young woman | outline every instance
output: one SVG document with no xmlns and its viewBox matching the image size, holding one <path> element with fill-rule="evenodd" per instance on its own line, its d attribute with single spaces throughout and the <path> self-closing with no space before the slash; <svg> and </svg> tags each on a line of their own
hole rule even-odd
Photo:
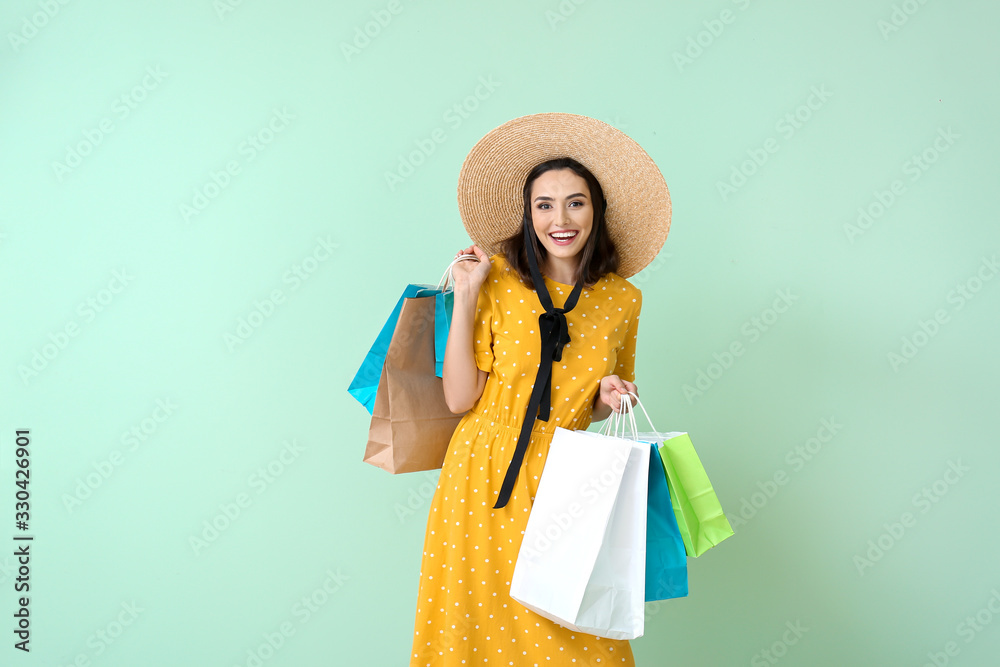
<svg viewBox="0 0 1000 667">
<path fill-rule="evenodd" d="M 641 270 L 660 250 L 670 225 L 669 194 L 656 166 L 634 141 L 599 121 L 569 114 L 540 114 L 512 120 L 484 137 L 466 159 L 459 182 L 459 202 L 463 220 L 475 244 L 461 252 L 479 259 L 455 264 L 455 300 L 443 371 L 444 396 L 452 412 L 466 412 L 452 437 L 430 510 L 420 578 L 411 667 L 466 665 L 634 665 L 629 643 L 571 631 L 534 613 L 510 598 L 510 580 L 554 428 L 582 429 L 619 409 L 621 393 L 634 392 L 635 351 L 642 293 L 624 278 Z M 594 176 L 594 170 L 604 170 L 603 180 Z"/>
</svg>

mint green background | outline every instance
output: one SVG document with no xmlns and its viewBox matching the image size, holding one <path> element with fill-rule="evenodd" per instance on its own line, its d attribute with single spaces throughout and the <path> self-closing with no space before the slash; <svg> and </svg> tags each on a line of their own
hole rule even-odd
<svg viewBox="0 0 1000 667">
<path fill-rule="evenodd" d="M 633 280 L 644 294 L 636 383 L 658 429 L 689 431 L 737 534 L 690 564 L 690 597 L 650 606 L 645 636 L 632 643 L 639 666 L 770 664 L 762 656 L 796 620 L 809 630 L 778 661 L 783 665 L 921 665 L 954 641 L 951 665 L 993 665 L 1000 648 L 1000 617 L 972 633 L 962 623 L 1000 591 L 996 423 L 1000 281 L 991 279 L 959 310 L 948 296 L 1000 250 L 996 219 L 998 68 L 995 3 L 908 2 L 913 15 L 894 33 L 879 31 L 899 3 L 607 2 L 409 3 L 350 60 L 340 50 L 386 3 L 280 3 L 246 0 L 221 16 L 211 2 L 70 2 L 47 19 L 36 1 L 10 0 L 0 11 L 0 304 L 0 545 L 13 535 L 13 431 L 32 430 L 32 653 L 12 650 L 13 558 L 0 556 L 0 664 L 238 665 L 284 622 L 295 630 L 263 665 L 405 665 L 409 651 L 431 472 L 392 476 L 361 462 L 369 419 L 345 388 L 406 282 L 436 282 L 453 254 L 469 243 L 456 210 L 455 185 L 464 155 L 484 133 L 515 116 L 546 111 L 576 112 L 612 123 L 637 140 L 659 164 L 674 198 L 671 233 L 657 261 Z M 203 212 L 185 223 L 179 208 L 233 159 L 241 170 Z M 898 178 L 906 190 L 868 230 L 850 242 L 843 228 Z M 446 138 L 404 182 L 390 190 L 384 175 L 438 127 Z M 286 300 L 232 352 L 224 337 L 276 288 Z M 724 199 L 717 186 L 770 137 L 779 147 L 744 185 Z M 197 555 L 188 541 L 243 492 L 253 502 Z M 61 181 L 52 165 L 106 118 L 114 129 Z M 948 318 L 912 359 L 894 369 L 887 358 L 941 308 Z M 80 329 L 37 376 L 23 380 L 18 370 L 71 322 Z M 295 117 L 251 162 L 240 143 L 266 126 L 275 108 Z M 296 290 L 283 277 L 315 250 L 320 236 L 340 245 Z M 959 138 L 914 182 L 903 169 L 949 127 Z M 63 499 L 117 450 L 121 464 L 71 512 Z M 114 111 L 115 100 L 141 83 L 149 66 L 167 75 L 125 119 Z M 785 456 L 817 433 L 824 417 L 843 425 L 799 470 Z M 158 398 L 178 406 L 134 452 L 120 438 L 152 416 Z M 790 138 L 775 125 L 807 101 L 814 85 L 831 95 Z M 116 269 L 133 278 L 91 322 L 77 307 L 107 287 Z M 250 476 L 277 458 L 288 439 L 303 449 L 259 495 Z M 480 77 L 498 84 L 461 123 L 448 123 L 445 112 L 476 91 Z M 753 341 L 749 333 L 781 289 L 798 299 Z M 342 584 L 305 620 L 294 605 L 322 587 L 330 571 Z M 109 646 L 94 633 L 113 632 L 124 602 L 143 609 Z M 868 569 L 854 563 L 880 538 L 892 547 Z M 925 512 L 913 497 L 936 483 L 946 493 Z M 685 67 L 674 61 L 700 35 L 707 47 Z M 717 377 L 701 396 L 685 397 L 701 370 Z M 726 369 L 710 365 L 737 341 L 744 350 Z M 705 25 L 725 10 L 733 21 L 712 39 Z M 35 14 L 43 27 L 22 43 L 11 40 Z M 898 540 L 885 531 L 906 512 L 914 519 Z M 952 486 L 942 481 L 951 460 L 969 468 Z M 777 473 L 785 483 L 760 496 Z"/>
</svg>

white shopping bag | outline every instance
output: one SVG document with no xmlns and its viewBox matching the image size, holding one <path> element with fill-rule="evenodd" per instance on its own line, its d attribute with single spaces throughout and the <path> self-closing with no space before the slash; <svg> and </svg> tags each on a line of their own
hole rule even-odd
<svg viewBox="0 0 1000 667">
<path fill-rule="evenodd" d="M 646 517 L 650 445 L 592 432 L 555 429 L 511 580 L 511 597 L 531 610 L 570 629 L 612 639 L 634 639 L 644 633 Z"/>
</svg>

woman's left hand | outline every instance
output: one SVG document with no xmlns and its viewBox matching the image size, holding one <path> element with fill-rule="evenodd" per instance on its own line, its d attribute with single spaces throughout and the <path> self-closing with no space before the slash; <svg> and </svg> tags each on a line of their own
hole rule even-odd
<svg viewBox="0 0 1000 667">
<path fill-rule="evenodd" d="M 637 388 L 635 384 L 631 382 L 622 380 L 618 375 L 609 375 L 602 378 L 600 382 L 600 400 L 611 408 L 613 412 L 619 412 L 621 407 L 621 395 L 630 392 L 637 394 Z M 628 396 L 633 407 L 636 401 L 634 397 Z"/>
</svg>

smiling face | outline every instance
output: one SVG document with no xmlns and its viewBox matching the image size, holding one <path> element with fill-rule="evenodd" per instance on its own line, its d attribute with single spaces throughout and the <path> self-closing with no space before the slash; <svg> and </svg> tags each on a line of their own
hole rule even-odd
<svg viewBox="0 0 1000 667">
<path fill-rule="evenodd" d="M 540 174 L 532 185 L 530 197 L 532 223 L 537 237 L 551 258 L 558 262 L 576 257 L 583 249 L 592 231 L 594 214 L 589 188 L 585 179 L 569 169 L 553 169 Z"/>
</svg>

